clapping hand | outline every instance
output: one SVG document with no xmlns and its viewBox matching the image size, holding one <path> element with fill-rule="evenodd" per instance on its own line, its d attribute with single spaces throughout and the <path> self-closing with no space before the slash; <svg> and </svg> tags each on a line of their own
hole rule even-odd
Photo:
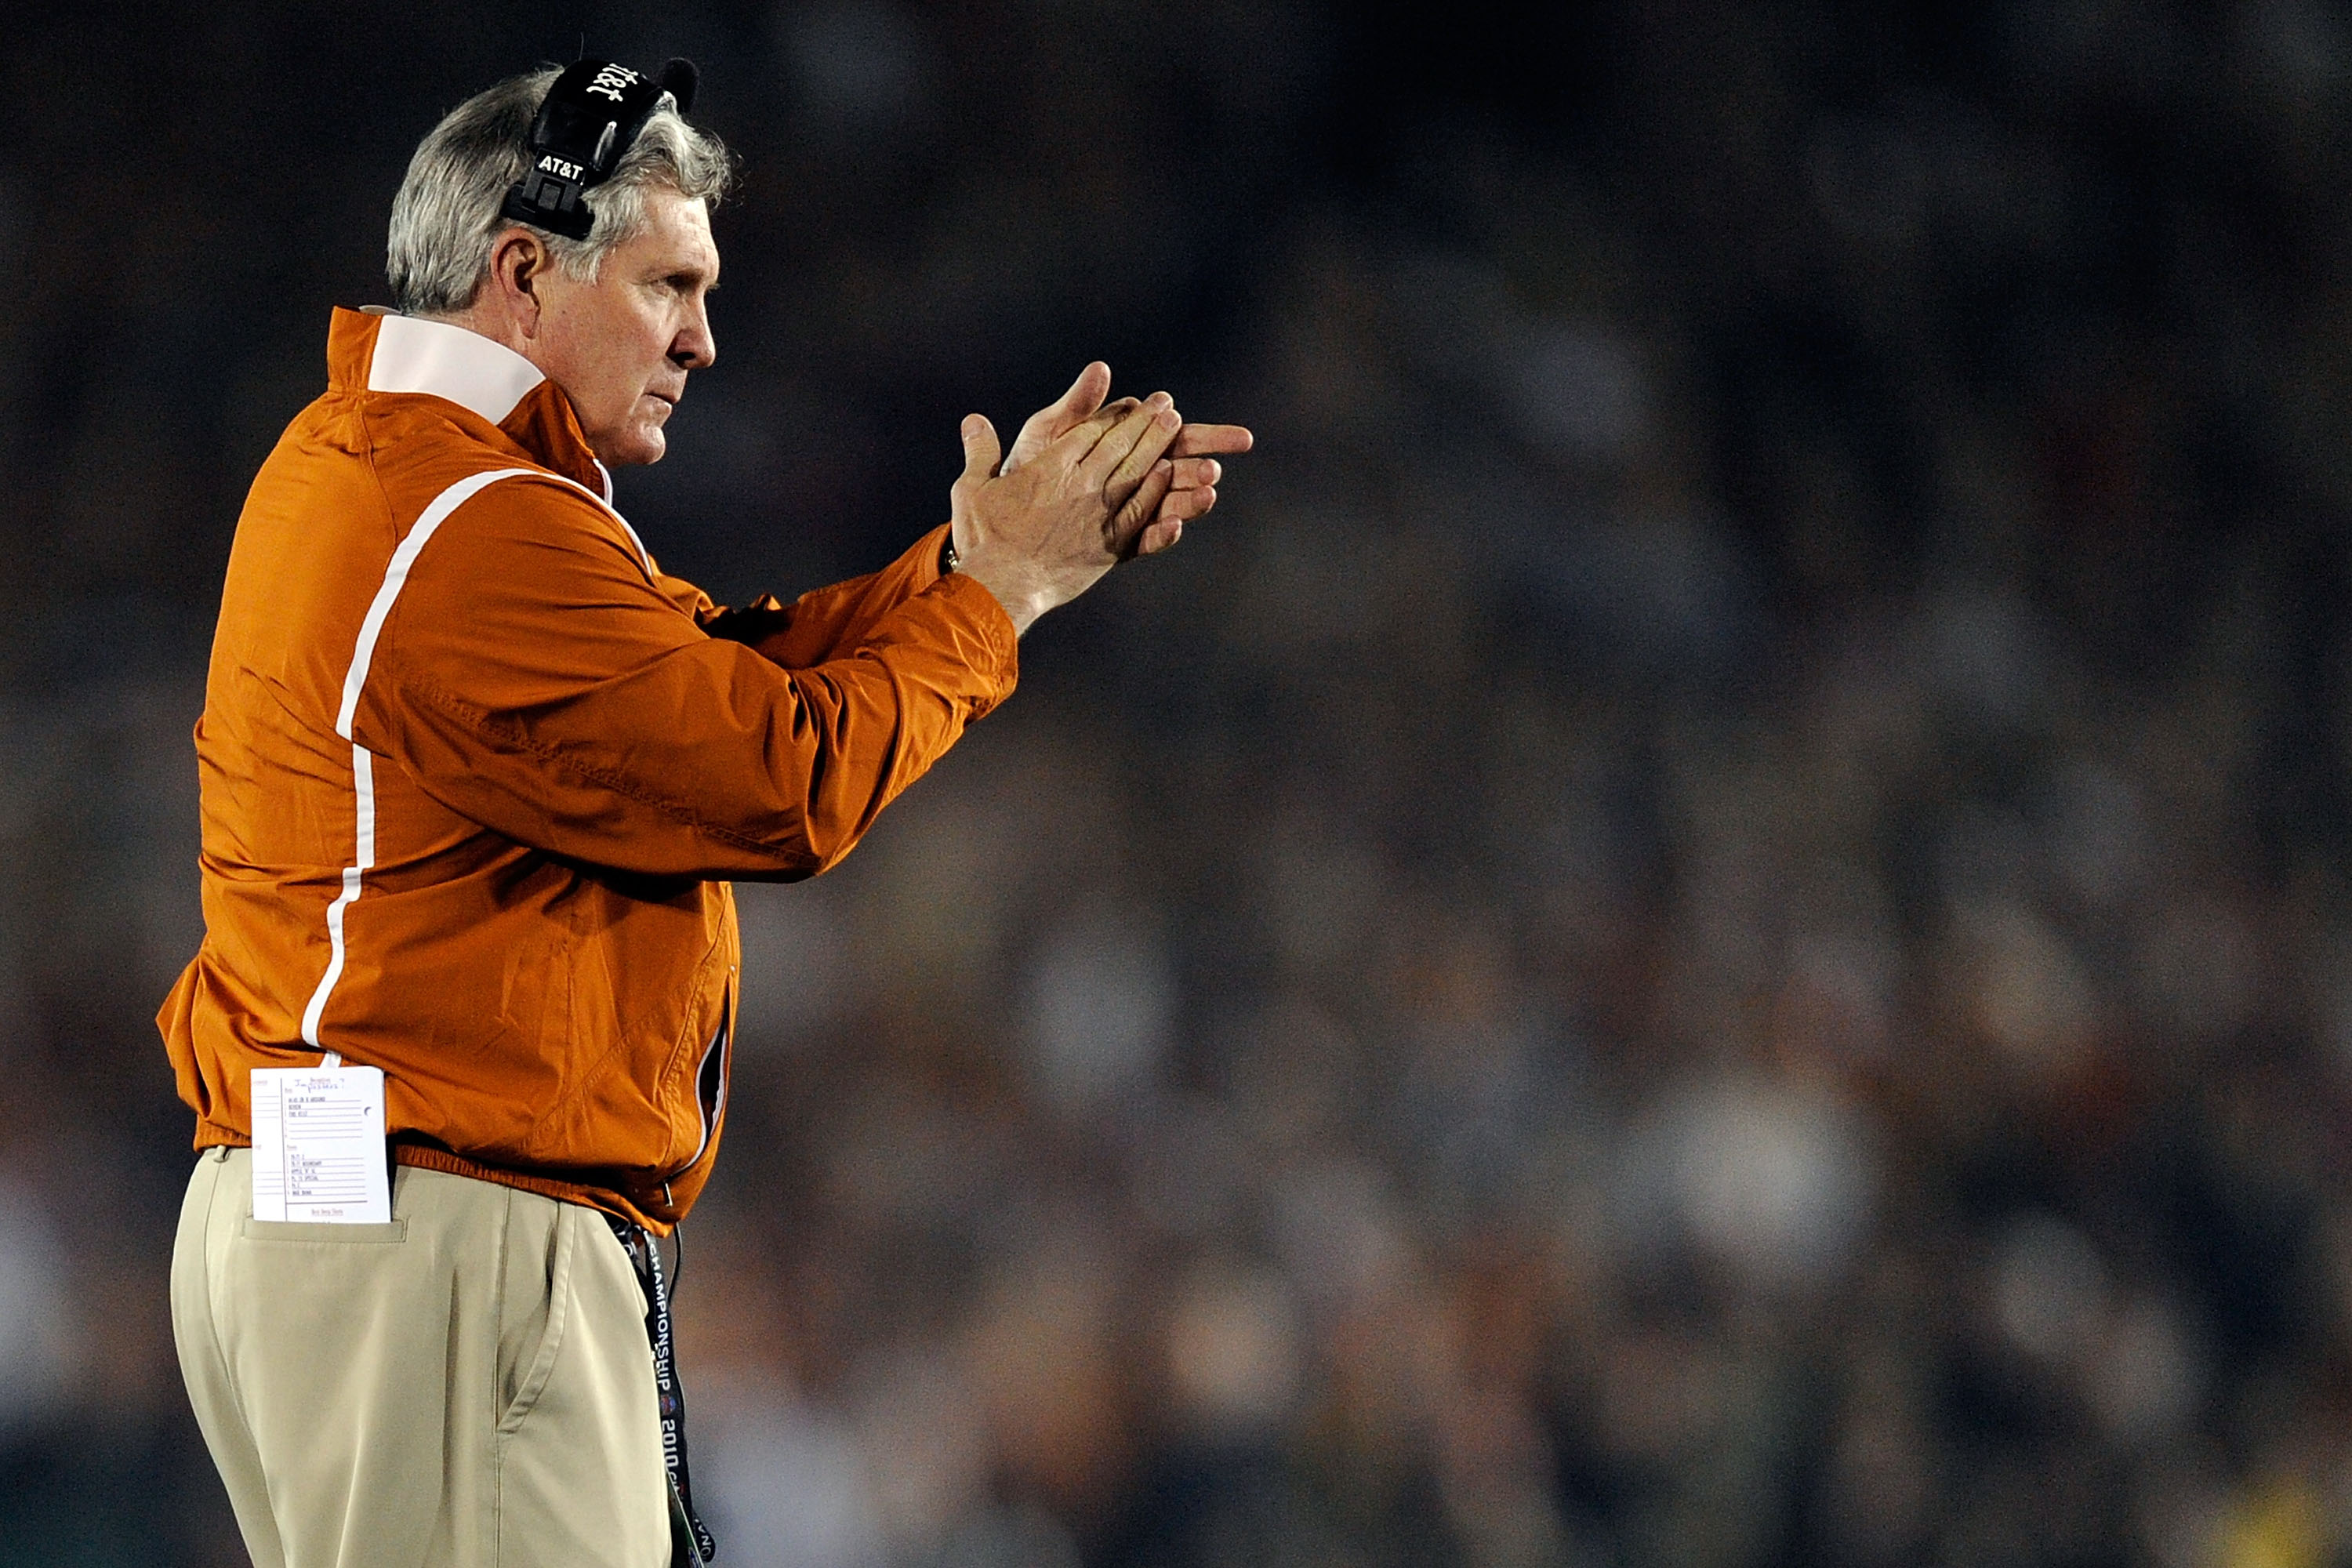
<svg viewBox="0 0 2352 1568">
<path fill-rule="evenodd" d="M 1241 426 L 1184 425 L 1166 393 L 1106 403 L 1110 372 L 1100 362 L 1087 365 L 1063 397 L 1026 420 L 1009 454 L 1003 454 L 992 424 L 977 414 L 964 421 L 967 468 L 952 490 L 955 542 L 964 572 L 992 589 L 1022 631 L 1046 611 L 1075 597 L 1119 561 L 1164 550 L 1179 541 L 1185 524 L 1213 509 L 1223 471 L 1218 457 L 1248 451 L 1254 437 Z"/>
<path fill-rule="evenodd" d="M 1215 488 L 1223 472 L 1218 458 L 1246 453 L 1255 442 L 1251 431 L 1237 425 L 1182 424 L 1166 457 L 1169 466 L 1164 490 L 1143 492 L 1153 503 L 1150 510 L 1123 514 L 1119 521 L 1134 535 L 1130 548 L 1121 557 L 1153 554 L 1179 542 L 1185 523 L 1205 514 L 1217 501 Z M 1003 463 L 1003 472 L 1012 472 L 1055 439 L 1083 423 L 1097 422 L 1105 430 L 1138 401 L 1128 397 L 1105 404 L 1111 380 L 1108 366 L 1097 362 L 1088 364 L 1062 397 L 1026 420 Z"/>
</svg>

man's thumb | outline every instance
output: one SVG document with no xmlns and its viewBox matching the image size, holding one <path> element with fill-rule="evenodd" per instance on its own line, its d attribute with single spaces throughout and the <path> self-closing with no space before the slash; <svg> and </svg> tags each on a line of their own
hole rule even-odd
<svg viewBox="0 0 2352 1568">
<path fill-rule="evenodd" d="M 1066 426 L 1090 417 L 1101 407 L 1108 394 L 1111 379 L 1109 367 L 1097 360 L 1087 365 L 1056 405 L 1063 415 L 1062 423 Z"/>
<path fill-rule="evenodd" d="M 984 479 L 994 477 L 1002 457 L 1001 444 L 990 420 L 975 413 L 963 421 L 961 433 L 966 458 L 965 479 Z"/>
</svg>

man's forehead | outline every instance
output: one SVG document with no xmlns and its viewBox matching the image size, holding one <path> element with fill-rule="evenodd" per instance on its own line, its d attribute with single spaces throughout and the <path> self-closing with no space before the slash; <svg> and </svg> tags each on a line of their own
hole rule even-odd
<svg viewBox="0 0 2352 1568">
<path fill-rule="evenodd" d="M 715 282 L 719 269 L 719 257 L 710 227 L 707 202 L 700 198 L 688 198 L 668 189 L 647 193 L 646 227 L 631 243 L 631 248 L 644 247 L 647 260 L 666 267 L 692 268 Z"/>
</svg>

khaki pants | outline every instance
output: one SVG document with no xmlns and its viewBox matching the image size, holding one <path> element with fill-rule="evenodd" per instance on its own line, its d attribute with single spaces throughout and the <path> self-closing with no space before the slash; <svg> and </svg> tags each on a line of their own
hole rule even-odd
<svg viewBox="0 0 2352 1568">
<path fill-rule="evenodd" d="M 671 1549 L 666 1482 L 642 1294 L 625 1253 L 600 1213 L 466 1177 L 400 1166 L 394 1171 L 390 1226 L 265 1224 L 250 1219 L 250 1152 L 211 1150 L 198 1159 L 179 1226 L 171 1281 L 175 1336 L 192 1403 L 257 1568 L 667 1568 Z"/>
</svg>

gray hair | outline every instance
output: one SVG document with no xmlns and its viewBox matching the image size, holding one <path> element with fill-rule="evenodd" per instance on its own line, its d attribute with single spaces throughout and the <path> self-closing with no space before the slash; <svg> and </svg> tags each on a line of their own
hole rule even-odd
<svg viewBox="0 0 2352 1568">
<path fill-rule="evenodd" d="M 645 190 L 656 184 L 673 187 L 685 196 L 717 203 L 733 182 L 733 157 L 716 137 L 686 122 L 667 96 L 606 182 L 584 194 L 595 222 L 588 239 L 576 241 L 502 216 L 504 195 L 525 172 L 530 130 L 545 92 L 560 72 L 551 66 L 499 83 L 468 100 L 444 118 L 418 146 L 393 205 L 387 244 L 387 275 L 398 306 L 404 313 L 431 316 L 465 310 L 487 277 L 495 237 L 515 226 L 539 235 L 566 275 L 593 283 L 604 253 L 641 233 L 646 222 Z"/>
</svg>

